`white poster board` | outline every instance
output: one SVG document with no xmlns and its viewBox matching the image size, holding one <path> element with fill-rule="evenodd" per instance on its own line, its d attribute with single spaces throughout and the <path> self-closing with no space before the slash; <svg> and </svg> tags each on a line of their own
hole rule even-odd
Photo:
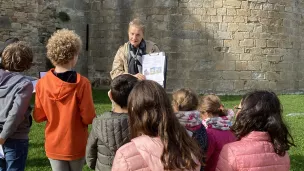
<svg viewBox="0 0 304 171">
<path fill-rule="evenodd" d="M 159 53 L 155 53 L 147 54 L 142 56 L 142 73 L 146 78 L 148 80 L 152 80 L 157 82 L 164 87 L 165 87 L 166 75 L 166 69 L 167 71 L 166 64 L 166 57 L 164 52 L 157 52 Z"/>
<path fill-rule="evenodd" d="M 33 93 L 37 92 L 36 91 L 35 88 L 38 81 L 38 79 L 33 80 L 31 81 L 33 85 L 34 89 L 33 88 Z M 43 77 L 44 76 L 46 76 L 44 75 L 48 72 L 39 72 L 39 79 Z"/>
</svg>

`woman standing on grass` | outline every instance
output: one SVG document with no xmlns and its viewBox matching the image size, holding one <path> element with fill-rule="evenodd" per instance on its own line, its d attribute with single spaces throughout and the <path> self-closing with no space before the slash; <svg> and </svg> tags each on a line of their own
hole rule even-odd
<svg viewBox="0 0 304 171">
<path fill-rule="evenodd" d="M 119 75 L 128 73 L 133 75 L 139 79 L 144 81 L 145 77 L 142 73 L 142 66 L 141 64 L 143 55 L 155 52 L 159 52 L 159 49 L 154 42 L 146 40 L 144 40 L 144 35 L 145 27 L 141 20 L 137 19 L 133 19 L 129 24 L 128 33 L 129 41 L 122 46 L 120 46 L 114 58 L 113 64 L 112 66 L 112 70 L 110 73 L 112 79 L 113 79 Z"/>
<path fill-rule="evenodd" d="M 237 137 L 238 141 L 225 145 L 222 150 L 217 165 L 217 171 L 237 171 L 241 170 L 260 171 L 289 171 L 290 167 L 290 160 L 287 152 L 291 146 L 294 146 L 293 139 L 288 130 L 282 118 L 282 107 L 278 98 L 275 93 L 267 91 L 255 91 L 245 95 L 241 101 L 235 122 L 231 128 Z"/>
</svg>

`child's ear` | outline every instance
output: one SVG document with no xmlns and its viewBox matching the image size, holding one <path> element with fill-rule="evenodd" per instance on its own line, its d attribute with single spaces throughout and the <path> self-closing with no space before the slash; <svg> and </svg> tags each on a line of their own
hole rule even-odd
<svg viewBox="0 0 304 171">
<path fill-rule="evenodd" d="M 113 101 L 112 96 L 111 90 L 108 91 L 108 96 L 111 101 Z"/>
</svg>

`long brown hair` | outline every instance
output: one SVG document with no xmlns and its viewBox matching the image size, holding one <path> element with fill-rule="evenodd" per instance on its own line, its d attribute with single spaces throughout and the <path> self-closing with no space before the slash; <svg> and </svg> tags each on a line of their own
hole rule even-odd
<svg viewBox="0 0 304 171">
<path fill-rule="evenodd" d="M 275 93 L 270 91 L 258 90 L 260 91 L 256 91 L 250 92 L 244 95 L 241 101 L 241 108 L 236 118 L 236 122 L 232 125 L 231 129 L 239 140 L 253 131 L 257 131 L 268 132 L 269 135 L 273 144 L 274 150 L 278 155 L 283 156 L 289 150 L 291 146 L 295 146 L 294 141 L 283 119 L 282 115 L 283 111 L 282 106 L 279 99 Z"/>
<path fill-rule="evenodd" d="M 128 111 L 131 129 L 131 134 L 132 138 L 138 137 L 142 134 L 154 137 L 159 136 L 164 146 L 163 152 L 161 159 L 165 170 L 184 169 L 195 169 L 198 165 L 195 160 L 201 161 L 202 154 L 200 148 L 197 144 L 187 133 L 184 127 L 179 122 L 174 114 L 168 97 L 164 89 L 157 83 L 153 81 L 145 80 L 140 82 L 134 87 L 129 96 L 128 103 Z"/>
</svg>

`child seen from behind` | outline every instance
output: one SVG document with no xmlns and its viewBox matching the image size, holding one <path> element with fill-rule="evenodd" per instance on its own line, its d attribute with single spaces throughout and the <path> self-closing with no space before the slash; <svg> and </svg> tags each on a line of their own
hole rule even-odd
<svg viewBox="0 0 304 171">
<path fill-rule="evenodd" d="M 92 121 L 95 116 L 95 111 L 92 96 L 91 84 L 88 79 L 82 76 L 73 69 L 77 62 L 81 47 L 81 41 L 79 36 L 70 30 L 62 29 L 54 33 L 48 41 L 47 46 L 47 56 L 55 67 L 55 68 L 48 71 L 45 76 L 40 79 L 37 83 L 36 88 L 35 107 L 33 115 L 36 122 L 41 122 L 46 121 L 47 123 L 45 127 L 45 147 L 46 155 L 49 159 L 53 171 L 81 171 L 85 161 L 85 151 L 88 135 L 88 125 L 92 123 Z"/>
<path fill-rule="evenodd" d="M 234 115 L 233 110 L 226 110 L 221 102 L 219 97 L 215 95 L 207 95 L 200 98 L 199 109 L 201 113 L 201 116 L 203 120 L 203 125 L 206 127 L 208 139 L 208 148 L 206 158 L 206 162 L 205 171 L 215 171 L 217 161 L 222 148 L 226 144 L 235 141 L 236 139 L 232 132 L 230 131 L 230 127 L 232 124 L 232 119 Z"/>
<path fill-rule="evenodd" d="M 129 74 L 123 74 L 114 78 L 111 84 L 108 95 L 114 105 L 114 109 L 110 112 L 106 112 L 100 115 L 93 120 L 92 129 L 89 137 L 88 142 L 86 149 L 86 157 L 87 165 L 92 169 L 99 171 L 110 171 L 111 169 L 113 160 L 116 152 L 120 147 L 126 143 L 130 142 L 129 130 L 128 119 L 127 100 L 130 93 L 133 88 L 138 81 L 137 78 Z"/>
</svg>

